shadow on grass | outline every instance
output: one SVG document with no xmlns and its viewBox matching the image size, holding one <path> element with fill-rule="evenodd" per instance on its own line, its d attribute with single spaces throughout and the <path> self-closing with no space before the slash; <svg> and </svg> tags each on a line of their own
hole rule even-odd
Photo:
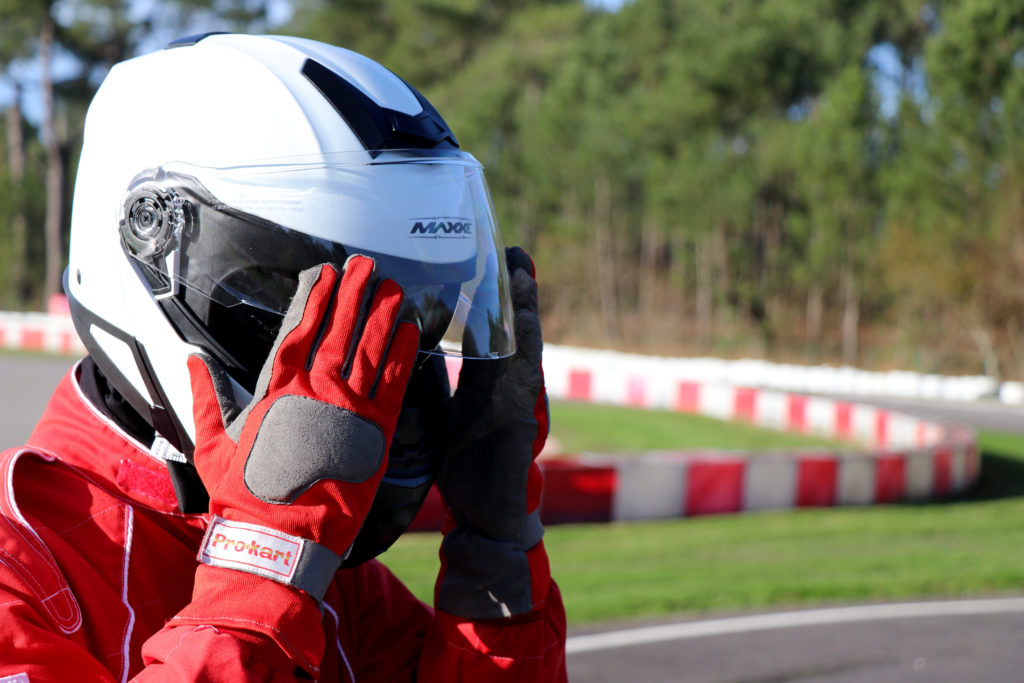
<svg viewBox="0 0 1024 683">
<path fill-rule="evenodd" d="M 1020 497 L 1024 497 L 1024 463 L 1019 456 L 1002 454 L 989 449 L 982 453 L 981 471 L 978 484 L 961 499 L 967 501 L 981 501 Z"/>
</svg>

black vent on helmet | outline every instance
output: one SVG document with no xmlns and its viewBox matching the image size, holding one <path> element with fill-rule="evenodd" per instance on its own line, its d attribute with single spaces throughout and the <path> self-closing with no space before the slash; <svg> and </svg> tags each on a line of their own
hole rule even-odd
<svg viewBox="0 0 1024 683">
<path fill-rule="evenodd" d="M 222 35 L 228 33 L 223 31 L 211 31 L 208 32 L 181 37 L 172 41 L 167 46 L 166 44 L 165 49 L 169 49 L 192 46 L 209 36 L 214 35 Z"/>
<path fill-rule="evenodd" d="M 307 59 L 302 68 L 302 73 L 332 105 L 345 120 L 367 150 L 375 156 L 381 151 L 391 149 L 432 149 L 440 147 L 458 147 L 455 136 L 436 110 L 417 90 L 407 85 L 423 107 L 423 111 L 415 116 L 380 106 L 358 88 L 330 69 L 312 59 Z"/>
</svg>

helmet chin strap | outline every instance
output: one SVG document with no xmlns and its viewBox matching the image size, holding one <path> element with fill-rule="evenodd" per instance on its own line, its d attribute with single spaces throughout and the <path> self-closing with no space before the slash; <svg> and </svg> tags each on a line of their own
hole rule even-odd
<svg viewBox="0 0 1024 683">
<path fill-rule="evenodd" d="M 65 270 L 63 278 L 74 325 L 81 340 L 101 371 L 112 385 L 138 413 L 147 419 L 159 435 L 178 451 L 186 455 L 186 462 L 165 459 L 181 511 L 186 514 L 203 513 L 208 510 L 209 495 L 191 461 L 194 446 L 184 427 L 169 408 L 169 400 L 158 382 L 148 355 L 144 347 L 137 339 L 99 317 L 74 297 L 68 285 L 69 270 Z M 90 330 L 94 325 L 123 343 L 130 349 L 150 396 L 149 401 L 137 390 L 105 352 Z"/>
</svg>

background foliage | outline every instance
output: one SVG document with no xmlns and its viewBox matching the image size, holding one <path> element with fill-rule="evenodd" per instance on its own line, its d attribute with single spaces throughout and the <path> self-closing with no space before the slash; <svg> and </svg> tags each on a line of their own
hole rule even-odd
<svg viewBox="0 0 1024 683">
<path fill-rule="evenodd" d="M 164 0 L 160 2 L 0 0 L 0 66 L 29 92 L 46 92 L 46 79 L 26 74 L 50 53 L 77 67 L 52 83 L 53 107 L 31 123 L 14 104 L 5 119 L 0 160 L 0 308 L 39 307 L 53 285 L 66 233 L 70 184 L 87 100 L 111 62 L 157 46 L 160 33 L 223 29 L 284 32 L 325 40 L 368 54 L 419 87 L 447 118 L 463 146 L 484 162 L 507 243 L 522 243 L 538 260 L 547 340 L 671 354 L 751 355 L 778 359 L 1024 378 L 1024 82 L 1024 0 L 728 0 L 634 0 L 611 12 L 574 0 L 404 0 L 293 1 L 286 21 L 273 20 L 281 2 Z"/>
</svg>

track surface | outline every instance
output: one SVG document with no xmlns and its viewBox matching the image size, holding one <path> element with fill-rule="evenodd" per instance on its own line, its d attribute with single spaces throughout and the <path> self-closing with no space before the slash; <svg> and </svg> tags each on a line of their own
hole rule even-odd
<svg viewBox="0 0 1024 683">
<path fill-rule="evenodd" d="M 0 449 L 20 445 L 26 441 L 55 387 L 75 361 L 67 358 L 13 354 L 0 354 Z"/>
<path fill-rule="evenodd" d="M 624 681 L 716 683 L 730 681 L 768 682 L 795 681 L 827 681 L 831 683 L 867 683 L 917 681 L 960 683 L 973 682 L 1004 682 L 1024 680 L 1024 605 L 1016 605 L 1017 611 L 994 614 L 891 618 L 880 612 L 876 620 L 773 627 L 736 633 L 716 634 L 713 627 L 708 635 L 587 652 L 569 654 L 570 680 L 601 682 Z M 693 622 L 696 631 L 725 620 Z M 570 638 L 570 647 L 584 636 L 578 634 Z M 769 620 L 780 621 L 785 615 L 775 615 Z"/>
<path fill-rule="evenodd" d="M 993 400 L 980 401 L 976 403 L 958 403 L 885 397 L 849 397 L 833 396 L 833 398 L 845 398 L 849 400 L 866 403 L 930 419 L 967 425 L 972 427 L 1004 432 L 1024 433 L 1024 407 L 1004 405 Z"/>
<path fill-rule="evenodd" d="M 848 610 L 815 610 L 767 615 L 720 615 L 713 619 L 580 628 L 570 633 L 569 679 L 582 682 L 643 681 L 654 683 L 685 681 L 714 683 L 732 681 L 771 683 L 787 681 L 826 681 L 830 683 L 876 683 L 880 681 L 997 682 L 1024 680 L 1024 600 L 1006 600 L 896 606 L 870 606 L 853 621 Z M 0 447 L 23 444 L 58 381 L 72 364 L 69 359 L 0 354 Z M 956 405 L 887 399 L 858 399 L 892 408 L 996 430 L 1024 432 L 1024 411 L 995 404 Z M 604 642 L 594 642 L 594 633 L 604 633 Z M 634 631 L 654 625 L 658 630 Z"/>
</svg>

